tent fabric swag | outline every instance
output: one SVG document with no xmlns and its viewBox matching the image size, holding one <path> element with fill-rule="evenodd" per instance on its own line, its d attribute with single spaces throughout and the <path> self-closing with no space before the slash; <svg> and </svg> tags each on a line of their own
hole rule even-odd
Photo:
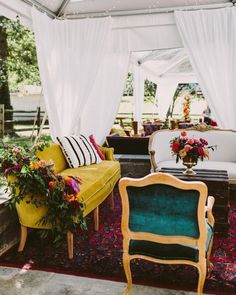
<svg viewBox="0 0 236 295">
<path fill-rule="evenodd" d="M 87 109 L 85 119 L 94 128 L 93 132 L 98 143 L 101 143 L 104 138 L 104 134 L 110 127 L 116 115 L 117 107 L 110 109 L 110 120 L 104 120 L 103 124 L 97 128 L 97 114 L 101 113 L 104 107 L 110 104 L 119 105 L 121 88 L 123 87 L 122 83 L 125 79 L 128 69 L 127 65 L 128 61 L 129 52 L 126 45 L 119 51 L 125 55 L 120 55 L 120 63 L 116 64 L 117 60 L 111 58 L 111 44 L 119 45 L 118 42 L 127 44 L 126 38 L 115 39 L 112 33 L 112 19 L 108 17 L 100 19 L 70 20 L 52 20 L 38 11 L 33 7 L 32 14 L 40 73 L 44 92 L 45 103 L 49 118 L 51 132 L 54 139 L 58 136 L 73 135 L 78 135 L 83 132 L 86 135 L 93 130 L 87 129 L 86 124 L 81 123 L 84 111 L 87 105 L 96 105 L 95 109 L 90 108 L 90 114 Z M 109 79 L 110 87 L 116 93 L 103 93 L 98 87 L 113 73 L 103 69 L 107 63 L 108 58 L 111 63 L 109 66 L 116 73 L 113 79 Z M 119 87 L 115 86 L 117 82 L 119 78 Z M 102 93 L 104 97 L 99 97 Z"/>
<path fill-rule="evenodd" d="M 205 97 L 211 109 L 214 116 L 218 122 L 220 127 L 236 129 L 236 119 L 235 112 L 236 108 L 235 85 L 234 79 L 235 75 L 236 63 L 235 47 L 236 43 L 236 11 L 235 7 L 221 9 L 190 11 L 175 11 L 176 23 L 184 45 L 189 55 L 190 61 L 195 72 L 198 81 Z"/>
<path fill-rule="evenodd" d="M 134 45 L 132 29 L 114 29 L 115 18 L 107 17 L 95 19 L 52 20 L 33 7 L 32 14 L 40 73 L 43 87 L 46 107 L 49 117 L 51 132 L 54 139 L 58 136 L 69 135 L 77 135 L 81 133 L 88 135 L 93 132 L 99 145 L 103 142 L 113 123 L 119 106 L 128 71 L 129 57 Z M 236 11 L 234 7 L 220 9 L 189 11 L 175 11 L 175 18 L 178 31 L 189 57 L 196 76 L 214 116 L 221 127 L 236 129 L 235 105 L 236 103 L 234 82 L 236 63 L 235 49 L 236 41 Z M 168 105 L 166 99 L 160 97 L 161 117 L 165 115 Z M 140 100 L 137 98 L 137 119 L 140 120 Z M 151 38 L 159 40 L 160 36 L 157 32 Z M 144 91 L 139 84 L 139 91 Z"/>
</svg>

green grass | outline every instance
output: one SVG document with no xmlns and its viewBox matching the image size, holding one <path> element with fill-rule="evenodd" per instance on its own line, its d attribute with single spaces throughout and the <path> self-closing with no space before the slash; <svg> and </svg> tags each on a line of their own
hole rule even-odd
<svg viewBox="0 0 236 295">
<path fill-rule="evenodd" d="M 5 136 L 4 138 L 0 140 L 1 144 L 0 145 L 6 144 L 19 145 L 23 145 L 32 146 L 34 143 L 34 139 L 32 140 L 31 138 L 27 137 L 11 137 Z M 39 140 L 39 142 L 46 142 L 51 143 L 52 141 L 51 136 L 49 135 L 42 135 Z"/>
</svg>

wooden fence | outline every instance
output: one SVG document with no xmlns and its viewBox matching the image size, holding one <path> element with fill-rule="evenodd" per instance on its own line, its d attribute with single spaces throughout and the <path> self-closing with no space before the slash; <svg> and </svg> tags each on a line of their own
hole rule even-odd
<svg viewBox="0 0 236 295">
<path fill-rule="evenodd" d="M 4 105 L 0 105 L 0 138 L 3 138 L 3 136 L 12 132 L 12 131 L 17 132 L 32 131 L 32 132 L 36 131 L 38 136 L 42 122 L 45 112 L 39 107 L 35 110 L 26 111 L 22 110 L 16 110 L 4 109 Z M 134 119 L 134 113 L 118 113 L 114 123 L 119 123 L 123 127 L 132 126 L 132 122 Z M 153 120 L 158 118 L 158 113 L 142 113 L 142 120 Z M 191 114 L 191 118 L 194 122 L 198 120 L 199 115 Z M 44 126 L 41 128 L 45 129 L 49 129 L 49 125 L 48 120 L 46 120 Z M 174 119 L 180 116 L 177 114 L 173 114 Z M 5 119 L 10 117 L 12 119 Z"/>
<path fill-rule="evenodd" d="M 0 138 L 4 138 L 2 137 L 7 134 L 11 134 L 13 132 L 36 131 L 38 135 L 43 118 L 45 114 L 45 112 L 41 110 L 40 106 L 39 108 L 38 106 L 36 110 L 24 111 L 26 110 L 17 110 L 5 109 L 3 105 L 1 103 L 0 108 Z M 49 129 L 48 120 L 46 120 L 43 129 Z"/>
</svg>

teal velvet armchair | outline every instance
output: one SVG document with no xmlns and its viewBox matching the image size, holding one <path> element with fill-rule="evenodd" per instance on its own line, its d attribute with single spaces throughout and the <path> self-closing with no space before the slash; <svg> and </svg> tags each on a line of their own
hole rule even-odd
<svg viewBox="0 0 236 295">
<path fill-rule="evenodd" d="M 212 209 L 214 202 L 214 197 L 207 197 L 207 186 L 201 182 L 183 181 L 171 175 L 162 173 L 153 173 L 145 177 L 137 179 L 129 178 L 122 178 L 119 183 L 119 188 L 122 201 L 122 222 L 123 244 L 123 264 L 127 280 L 127 287 L 125 291 L 126 295 L 130 294 L 132 286 L 132 277 L 130 265 L 130 261 L 136 258 L 140 258 L 159 263 L 172 264 L 188 264 L 197 268 L 199 273 L 198 286 L 198 294 L 202 294 L 207 270 L 210 264 L 209 260 L 213 239 L 214 218 L 212 214 Z"/>
</svg>

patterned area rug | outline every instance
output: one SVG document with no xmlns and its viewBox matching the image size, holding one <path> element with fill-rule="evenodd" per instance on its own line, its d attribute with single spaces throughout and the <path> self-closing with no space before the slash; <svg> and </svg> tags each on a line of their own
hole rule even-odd
<svg viewBox="0 0 236 295">
<path fill-rule="evenodd" d="M 120 197 L 116 190 L 115 197 L 115 212 L 109 208 L 109 204 L 105 201 L 100 210 L 100 228 L 99 232 L 94 232 L 92 218 L 88 219 L 89 231 L 80 231 L 75 235 L 74 242 L 74 257 L 71 261 L 67 259 L 67 253 L 66 242 L 60 247 L 55 247 L 50 239 L 44 240 L 40 239 L 36 230 L 33 230 L 27 241 L 25 249 L 21 255 L 17 251 L 17 247 L 13 248 L 2 256 L 0 258 L 0 265 L 5 266 L 13 266 L 57 272 L 112 280 L 117 281 L 126 281 L 122 265 L 122 236 L 120 228 L 121 206 Z M 204 293 L 217 294 L 236 294 L 236 201 L 231 203 L 230 218 L 230 229 L 228 237 L 223 238 L 215 235 L 211 261 L 213 264 L 213 270 L 208 276 L 205 283 Z M 140 284 L 176 289 L 189 290 L 196 291 L 198 275 L 197 271 L 194 267 L 179 265 L 169 265 L 157 264 L 142 260 L 134 260 L 132 263 L 132 270 L 134 282 Z"/>
</svg>

